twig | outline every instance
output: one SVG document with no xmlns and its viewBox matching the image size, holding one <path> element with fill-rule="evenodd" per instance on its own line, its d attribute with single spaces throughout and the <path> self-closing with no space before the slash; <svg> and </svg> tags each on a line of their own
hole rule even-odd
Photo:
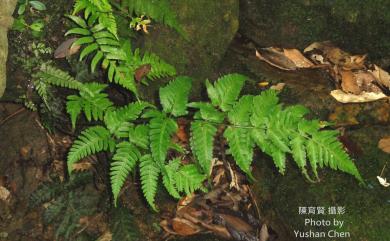
<svg viewBox="0 0 390 241">
<path fill-rule="evenodd" d="M 10 119 L 21 113 L 26 110 L 24 107 L 22 107 L 13 113 L 9 115 L 2 120 L 1 119 L 0 126 L 1 126 Z"/>
</svg>

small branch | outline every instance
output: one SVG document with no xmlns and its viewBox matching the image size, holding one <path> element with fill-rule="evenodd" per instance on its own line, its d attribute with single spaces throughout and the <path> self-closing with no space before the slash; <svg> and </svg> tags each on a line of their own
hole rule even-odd
<svg viewBox="0 0 390 241">
<path fill-rule="evenodd" d="M 22 107 L 13 113 L 9 115 L 2 120 L 0 122 L 0 126 L 1 126 L 5 123 L 10 119 L 21 113 L 26 110 L 24 107 Z"/>
</svg>

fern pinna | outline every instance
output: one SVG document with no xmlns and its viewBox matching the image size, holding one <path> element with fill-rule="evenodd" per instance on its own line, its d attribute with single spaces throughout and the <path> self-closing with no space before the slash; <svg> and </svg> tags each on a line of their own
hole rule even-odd
<svg viewBox="0 0 390 241">
<path fill-rule="evenodd" d="M 68 154 L 68 171 L 72 174 L 73 164 L 86 156 L 103 151 L 112 153 L 110 164 L 111 187 L 115 203 L 128 175 L 139 166 L 142 190 L 147 201 L 153 209 L 158 210 L 154 202 L 160 176 L 162 177 L 162 184 L 173 197 L 178 198 L 183 194 L 189 194 L 199 189 L 203 189 L 203 183 L 212 172 L 212 160 L 215 156 L 214 145 L 217 130 L 221 130 L 229 148 L 229 153 L 239 168 L 250 177 L 253 153 L 256 147 L 271 156 L 280 173 L 285 173 L 287 159 L 290 155 L 308 181 L 318 181 L 317 169 L 325 166 L 348 173 L 363 181 L 356 167 L 337 138 L 337 130 L 321 130 L 324 126 L 317 120 L 307 120 L 303 117 L 309 110 L 299 105 L 283 108 L 278 99 L 276 91 L 270 90 L 264 91 L 255 96 L 249 95 L 239 96 L 247 77 L 237 74 L 224 75 L 214 83 L 206 82 L 207 92 L 211 102 L 187 102 L 191 87 L 191 78 L 179 76 L 160 89 L 159 93 L 161 110 L 149 103 L 138 101 L 119 107 L 115 107 L 104 92 L 106 85 L 95 83 L 81 83 L 60 70 L 51 67 L 42 69 L 39 75 L 50 84 L 74 89 L 80 93 L 68 97 L 67 110 L 75 127 L 79 115 L 83 113 L 86 119 L 98 121 L 101 125 L 92 126 L 83 131 L 74 142 Z M 183 157 L 172 138 L 179 129 L 175 118 L 188 115 L 188 108 L 195 110 L 190 130 L 190 150 L 195 162 L 183 164 L 181 158 Z"/>
</svg>

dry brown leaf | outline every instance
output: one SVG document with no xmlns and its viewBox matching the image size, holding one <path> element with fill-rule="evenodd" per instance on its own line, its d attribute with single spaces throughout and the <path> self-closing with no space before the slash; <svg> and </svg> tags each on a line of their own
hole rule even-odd
<svg viewBox="0 0 390 241">
<path fill-rule="evenodd" d="M 8 202 L 10 199 L 11 194 L 9 190 L 6 188 L 2 186 L 0 186 L 0 200 Z"/>
<path fill-rule="evenodd" d="M 368 55 L 353 55 L 346 59 L 346 61 L 343 65 L 343 68 L 348 70 L 352 70 L 363 69 L 365 68 L 365 60 L 367 56 Z"/>
<path fill-rule="evenodd" d="M 107 231 L 101 235 L 98 239 L 97 241 L 112 241 L 112 233 L 109 231 Z"/>
<path fill-rule="evenodd" d="M 260 238 L 259 241 L 266 241 L 268 240 L 270 236 L 268 230 L 268 228 L 266 224 L 263 224 L 260 231 L 260 236 L 259 234 Z"/>
<path fill-rule="evenodd" d="M 178 235 L 185 236 L 193 235 L 202 231 L 202 228 L 199 226 L 186 219 L 176 217 L 172 219 L 172 225 L 173 231 L 177 233 Z"/>
<path fill-rule="evenodd" d="M 75 163 L 72 165 L 72 170 L 78 172 L 84 172 L 90 170 L 92 167 L 92 163 L 85 161 L 87 162 L 83 162 Z"/>
<path fill-rule="evenodd" d="M 285 56 L 282 51 L 276 48 L 271 47 L 269 48 L 264 48 L 257 50 L 256 51 L 256 57 L 261 60 L 277 68 L 284 70 L 296 70 L 297 67 L 296 67 L 295 63 Z"/>
<path fill-rule="evenodd" d="M 301 68 L 308 68 L 314 66 L 314 64 L 309 60 L 305 57 L 304 57 L 300 51 L 296 49 L 283 49 L 283 51 L 284 55 L 294 63 L 296 67 Z"/>
<path fill-rule="evenodd" d="M 60 46 L 58 46 L 54 53 L 54 58 L 63 58 L 68 57 L 78 52 L 81 46 L 79 45 L 73 45 L 73 43 L 79 38 L 71 38 L 61 43 Z"/>
<path fill-rule="evenodd" d="M 147 75 L 151 70 L 151 64 L 146 64 L 142 65 L 136 69 L 134 74 L 135 78 L 136 81 L 139 82 L 141 81 L 143 77 Z"/>
<path fill-rule="evenodd" d="M 344 70 L 340 72 L 341 76 L 341 86 L 343 91 L 347 93 L 351 93 L 357 95 L 361 93 L 361 90 L 358 85 L 357 81 L 353 72 L 352 71 Z"/>
<path fill-rule="evenodd" d="M 390 74 L 376 65 L 374 65 L 374 70 L 369 70 L 375 77 L 380 85 L 384 86 L 390 89 Z"/>
<path fill-rule="evenodd" d="M 364 91 L 369 92 L 381 93 L 382 92 L 380 88 L 376 85 L 375 84 L 376 79 L 374 75 L 371 73 L 367 71 L 356 71 L 358 72 L 354 72 L 354 75 L 357 83 L 360 89 L 360 90 Z"/>
<path fill-rule="evenodd" d="M 285 83 L 279 83 L 275 85 L 272 85 L 270 88 L 270 89 L 278 91 L 282 91 L 283 89 L 286 85 Z"/>
<path fill-rule="evenodd" d="M 385 98 L 387 98 L 387 96 L 382 93 L 364 92 L 363 92 L 358 95 L 343 92 L 342 90 L 334 90 L 332 91 L 331 92 L 331 96 L 335 98 L 338 102 L 345 103 L 359 103 L 370 102 Z"/>
<path fill-rule="evenodd" d="M 390 136 L 386 136 L 381 139 L 380 140 L 378 143 L 378 148 L 387 153 L 390 153 Z"/>
</svg>

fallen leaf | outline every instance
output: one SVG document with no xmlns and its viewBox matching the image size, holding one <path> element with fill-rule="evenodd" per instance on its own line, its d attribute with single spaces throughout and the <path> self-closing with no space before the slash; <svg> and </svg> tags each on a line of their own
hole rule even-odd
<svg viewBox="0 0 390 241">
<path fill-rule="evenodd" d="M 10 192 L 8 189 L 2 186 L 0 186 L 0 200 L 8 202 L 10 198 L 11 193 Z"/>
<path fill-rule="evenodd" d="M 286 85 L 285 83 L 279 83 L 275 85 L 272 85 L 270 88 L 270 89 L 278 91 L 282 91 Z"/>
<path fill-rule="evenodd" d="M 97 241 L 112 241 L 112 233 L 109 231 L 107 231 L 101 235 L 98 239 Z"/>
<path fill-rule="evenodd" d="M 357 83 L 355 76 L 352 71 L 349 71 L 345 70 L 340 72 L 341 76 L 341 86 L 343 91 L 347 93 L 351 93 L 357 95 L 361 93 L 362 92 Z"/>
<path fill-rule="evenodd" d="M 368 55 L 353 55 L 346 59 L 346 61 L 343 66 L 344 69 L 352 70 L 363 69 L 365 68 L 365 60 L 367 56 Z"/>
<path fill-rule="evenodd" d="M 386 87 L 390 90 L 390 74 L 376 65 L 374 65 L 374 70 L 369 70 L 376 78 L 379 84 Z"/>
<path fill-rule="evenodd" d="M 198 233 L 203 229 L 197 225 L 186 219 L 176 217 L 172 219 L 172 227 L 174 231 L 175 232 L 179 235 L 184 236 L 194 235 L 194 234 Z"/>
<path fill-rule="evenodd" d="M 138 83 L 142 80 L 142 78 L 148 74 L 151 70 L 151 64 L 146 64 L 139 66 L 135 71 L 135 75 L 134 73 L 135 78 Z"/>
<path fill-rule="evenodd" d="M 359 103 L 370 102 L 385 98 L 389 98 L 387 96 L 382 93 L 364 92 L 358 95 L 343 92 L 342 90 L 335 90 L 331 91 L 331 96 L 335 98 L 338 102 L 345 103 Z"/>
<path fill-rule="evenodd" d="M 54 53 L 54 58 L 63 58 L 68 57 L 78 52 L 79 51 L 81 46 L 79 45 L 73 45 L 73 43 L 79 38 L 71 38 L 61 43 L 57 48 Z"/>
<path fill-rule="evenodd" d="M 284 55 L 294 63 L 296 67 L 301 68 L 309 68 L 313 66 L 314 64 L 309 60 L 305 57 L 304 57 L 300 51 L 296 49 L 283 49 L 283 51 Z"/>
<path fill-rule="evenodd" d="M 379 176 L 377 176 L 377 178 L 380 184 L 385 187 L 389 187 L 390 185 L 390 183 L 387 182 L 386 178 L 383 178 Z"/>
<path fill-rule="evenodd" d="M 378 148 L 385 152 L 390 154 L 390 136 L 386 136 L 386 137 L 381 138 L 378 143 Z"/>
<path fill-rule="evenodd" d="M 78 172 L 84 172 L 90 170 L 92 167 L 92 163 L 88 162 L 81 162 L 77 163 L 74 163 L 72 166 L 72 170 Z"/>
<path fill-rule="evenodd" d="M 269 234 L 267 225 L 264 223 L 261 228 L 260 232 L 260 236 L 259 234 L 260 238 L 259 241 L 266 241 L 268 240 L 270 236 Z"/>
<path fill-rule="evenodd" d="M 283 52 L 275 48 L 271 47 L 269 48 L 264 48 L 257 50 L 256 51 L 256 57 L 261 60 L 275 67 L 283 70 L 287 70 L 291 71 L 292 70 L 296 70 L 297 68 L 294 62 L 292 61 L 283 54 Z"/>
</svg>

